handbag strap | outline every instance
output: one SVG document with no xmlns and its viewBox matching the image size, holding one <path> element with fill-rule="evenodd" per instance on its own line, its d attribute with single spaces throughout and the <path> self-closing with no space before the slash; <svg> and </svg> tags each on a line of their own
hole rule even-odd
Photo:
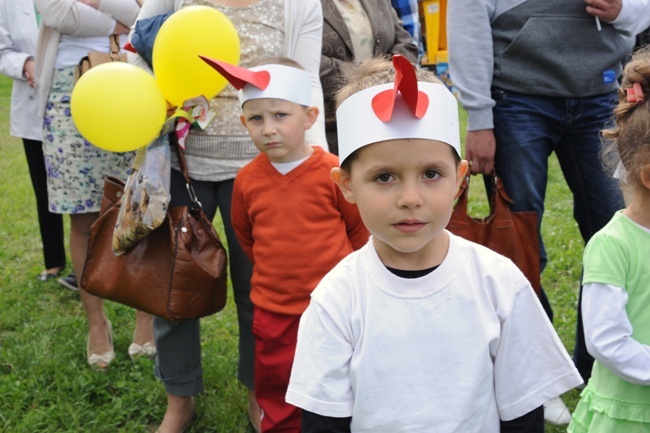
<svg viewBox="0 0 650 433">
<path fill-rule="evenodd" d="M 512 199 L 508 196 L 501 180 L 494 171 L 493 171 L 490 177 L 492 181 L 492 194 L 490 206 L 491 208 L 491 214 L 494 215 L 494 224 L 501 228 L 514 225 L 512 214 L 509 205 L 513 203 Z"/>
<path fill-rule="evenodd" d="M 467 212 L 468 194 L 470 178 L 468 173 L 463 179 L 460 188 L 460 192 L 456 203 L 453 210 L 452 215 L 450 219 L 449 225 L 456 228 L 461 228 L 467 226 L 467 220 L 468 216 Z"/>
<path fill-rule="evenodd" d="M 513 203 L 512 199 L 507 194 L 500 178 L 493 171 L 490 176 L 491 184 L 491 192 L 486 191 L 490 201 L 490 215 L 481 219 L 484 223 L 492 219 L 494 224 L 500 227 L 507 227 L 513 225 L 513 220 L 509 204 Z M 460 188 L 460 193 L 450 219 L 450 223 L 453 227 L 460 228 L 466 226 L 469 216 L 467 212 L 469 190 L 470 176 L 468 173 L 462 181 Z"/>
<path fill-rule="evenodd" d="M 183 149 L 178 143 L 175 132 L 169 133 L 169 138 L 170 144 L 177 154 L 180 167 L 182 173 L 185 179 L 186 183 L 186 187 L 192 202 L 191 209 L 194 211 L 202 210 L 202 206 L 196 195 L 194 190 L 192 186 L 191 180 L 189 176 L 187 165 Z"/>
<path fill-rule="evenodd" d="M 109 38 L 110 43 L 109 54 L 112 62 L 113 61 L 120 61 L 120 55 L 121 55 L 119 43 L 118 35 L 110 35 Z"/>
</svg>

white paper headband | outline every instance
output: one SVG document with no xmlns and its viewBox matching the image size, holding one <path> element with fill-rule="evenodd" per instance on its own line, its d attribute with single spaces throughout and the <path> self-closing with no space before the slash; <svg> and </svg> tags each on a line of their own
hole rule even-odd
<svg viewBox="0 0 650 433">
<path fill-rule="evenodd" d="M 214 68 L 230 82 L 239 92 L 239 100 L 242 105 L 247 101 L 251 99 L 272 98 L 285 100 L 305 106 L 311 106 L 311 75 L 306 71 L 293 67 L 283 65 L 271 64 L 258 66 L 247 69 L 214 59 L 200 56 L 204 61 Z"/>
<path fill-rule="evenodd" d="M 403 56 L 394 55 L 393 60 L 396 71 L 395 82 L 376 86 L 366 89 L 352 95 L 341 104 L 336 113 L 338 134 L 339 158 L 342 162 L 357 149 L 373 143 L 388 140 L 418 138 L 435 140 L 448 143 L 460 157 L 460 136 L 458 114 L 458 104 L 452 93 L 442 84 L 417 81 L 414 68 Z"/>
</svg>

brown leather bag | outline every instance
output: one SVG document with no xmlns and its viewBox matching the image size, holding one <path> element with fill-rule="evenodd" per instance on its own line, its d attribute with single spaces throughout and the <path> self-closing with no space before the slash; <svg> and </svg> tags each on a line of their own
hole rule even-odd
<svg viewBox="0 0 650 433">
<path fill-rule="evenodd" d="M 194 194 L 182 151 L 175 145 L 193 204 L 169 208 L 163 224 L 151 232 L 126 252 L 117 257 L 112 250 L 113 233 L 120 208 L 124 182 L 109 176 L 105 180 L 100 215 L 91 228 L 86 259 L 81 280 L 81 288 L 96 296 L 114 301 L 173 321 L 199 318 L 213 314 L 223 309 L 226 303 L 227 285 L 227 257 L 226 252 L 212 224 L 207 218 Z"/>
<path fill-rule="evenodd" d="M 127 55 L 120 50 L 118 35 L 109 35 L 110 44 L 110 48 L 108 52 L 102 52 L 94 51 L 88 52 L 88 55 L 83 57 L 75 69 L 75 83 L 85 73 L 92 68 L 104 63 L 115 62 L 127 62 Z"/>
<path fill-rule="evenodd" d="M 509 203 L 514 203 L 507 194 L 500 179 L 492 173 L 492 190 L 490 195 L 490 215 L 483 218 L 474 218 L 469 216 L 467 212 L 469 181 L 469 176 L 465 177 L 461 186 L 461 191 L 447 228 L 451 232 L 459 236 L 487 247 L 511 259 L 527 277 L 535 291 L 539 294 L 541 288 L 540 275 L 540 250 L 539 246 L 538 217 L 536 212 L 514 212 L 510 210 Z"/>
</svg>

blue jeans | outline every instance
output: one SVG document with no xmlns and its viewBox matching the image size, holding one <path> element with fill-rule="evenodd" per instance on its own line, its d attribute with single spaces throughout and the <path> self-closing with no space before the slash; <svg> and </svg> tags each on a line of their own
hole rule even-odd
<svg viewBox="0 0 650 433">
<path fill-rule="evenodd" d="M 525 95 L 493 88 L 492 98 L 497 102 L 494 108 L 494 131 L 497 144 L 495 159 L 495 170 L 502 180 L 508 195 L 515 201 L 511 206 L 512 211 L 537 211 L 538 223 L 541 228 L 548 173 L 548 157 L 555 152 L 565 179 L 573 195 L 573 214 L 585 243 L 610 220 L 615 212 L 625 206 L 616 181 L 605 173 L 600 158 L 601 144 L 600 131 L 609 124 L 616 99 L 615 93 L 583 98 L 562 98 Z M 589 377 L 593 360 L 585 349 L 581 321 L 579 316 L 574 360 L 583 378 Z M 545 268 L 547 257 L 540 231 L 540 246 L 541 270 Z"/>
</svg>

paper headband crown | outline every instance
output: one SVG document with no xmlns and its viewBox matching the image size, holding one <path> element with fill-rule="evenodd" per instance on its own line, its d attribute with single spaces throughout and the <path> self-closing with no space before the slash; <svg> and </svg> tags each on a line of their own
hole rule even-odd
<svg viewBox="0 0 650 433">
<path fill-rule="evenodd" d="M 252 99 L 271 98 L 280 99 L 306 106 L 311 106 L 311 75 L 306 71 L 293 67 L 275 64 L 258 66 L 247 69 L 221 61 L 200 55 L 199 57 L 225 77 L 239 92 L 239 100 L 242 105 L 247 101 Z"/>
<path fill-rule="evenodd" d="M 417 81 L 414 67 L 407 59 L 399 55 L 393 55 L 393 64 L 396 70 L 394 83 L 380 85 L 365 89 L 348 97 L 336 111 L 338 135 L 339 157 L 341 163 L 356 150 L 372 143 L 389 140 L 417 138 L 441 141 L 450 145 L 460 157 L 460 138 L 457 101 L 451 92 L 442 84 Z"/>
</svg>

